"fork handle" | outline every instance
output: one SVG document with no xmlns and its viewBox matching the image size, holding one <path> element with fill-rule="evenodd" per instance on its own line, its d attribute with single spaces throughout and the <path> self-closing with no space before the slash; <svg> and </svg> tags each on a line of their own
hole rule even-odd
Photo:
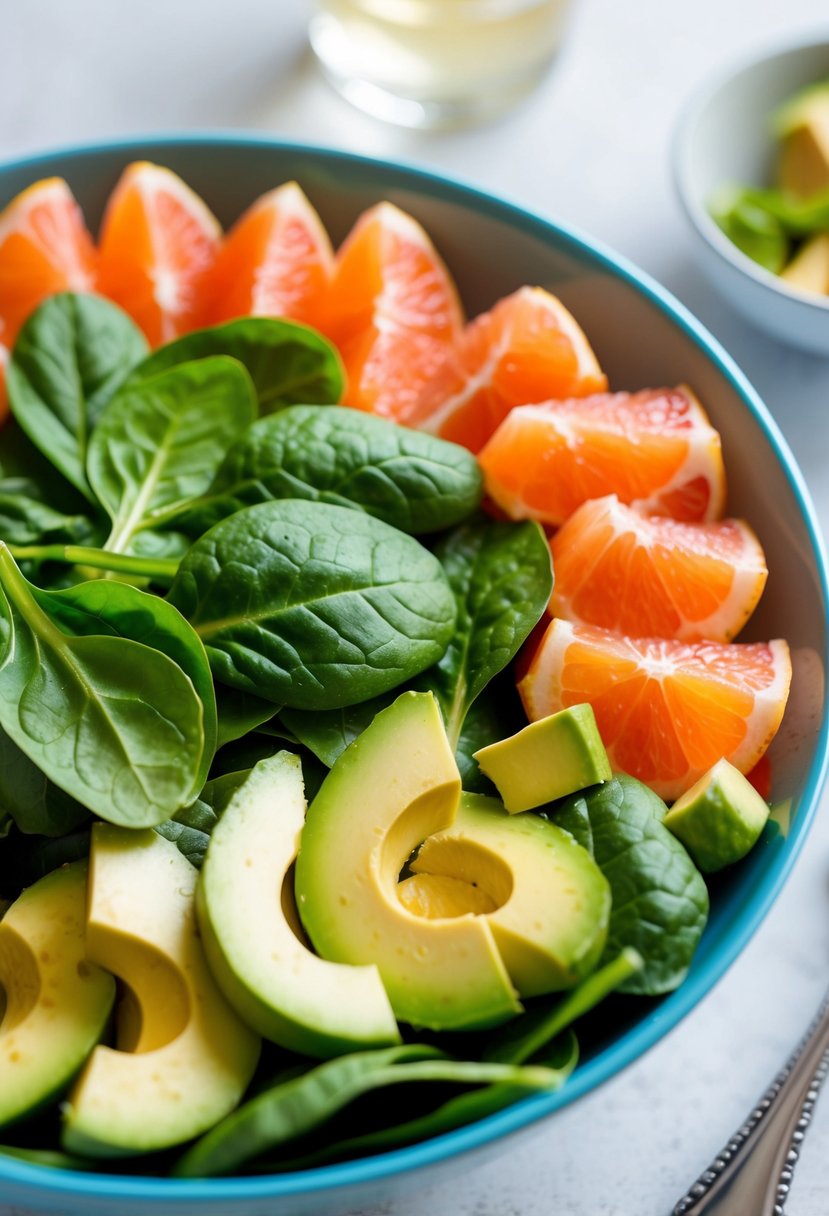
<svg viewBox="0 0 829 1216">
<path fill-rule="evenodd" d="M 738 1129 L 708 1168 L 672 1209 L 673 1216 L 783 1216 L 794 1170 L 820 1088 L 829 1068 L 829 997 L 827 993 L 804 1037 L 742 1126 Z"/>
</svg>

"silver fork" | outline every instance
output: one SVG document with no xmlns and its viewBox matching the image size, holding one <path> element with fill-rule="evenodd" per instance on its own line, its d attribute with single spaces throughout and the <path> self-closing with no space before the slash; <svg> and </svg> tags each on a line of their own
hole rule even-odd
<svg viewBox="0 0 829 1216">
<path fill-rule="evenodd" d="M 746 1120 L 707 1169 L 672 1209 L 673 1216 L 783 1216 L 795 1167 L 821 1085 L 829 1069 L 829 991 L 802 1040 Z"/>
</svg>

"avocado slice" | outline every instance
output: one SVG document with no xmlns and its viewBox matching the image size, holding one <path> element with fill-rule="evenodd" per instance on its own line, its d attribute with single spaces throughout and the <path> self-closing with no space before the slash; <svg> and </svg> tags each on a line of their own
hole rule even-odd
<svg viewBox="0 0 829 1216">
<path fill-rule="evenodd" d="M 0 926 L 0 990 L 5 990 L 5 1008 L 0 1020 L 0 1127 L 34 1113 L 39 1107 L 60 1096 L 93 1050 L 107 1025 L 115 997 L 115 982 L 111 976 L 87 960 L 84 940 L 87 881 L 87 862 L 79 861 L 50 873 L 23 892 L 5 913 Z"/>
<path fill-rule="evenodd" d="M 806 241 L 780 274 L 781 279 L 796 289 L 823 295 L 829 294 L 829 233 L 819 233 Z"/>
<path fill-rule="evenodd" d="M 601 955 L 607 939 L 611 900 L 609 884 L 590 854 L 565 831 L 535 814 L 509 815 L 498 800 L 464 792 L 456 818 L 450 826 L 426 839 L 410 867 L 417 878 L 448 876 L 476 886 L 496 904 L 495 909 L 484 914 L 511 979 L 522 998 L 572 987 L 592 969 Z"/>
<path fill-rule="evenodd" d="M 211 969 L 226 997 L 244 1020 L 267 1038 L 290 1049 L 322 1059 L 363 1048 L 395 1044 L 401 1036 L 376 966 L 349 966 L 318 958 L 298 936 L 291 923 L 296 917 L 291 878 L 306 811 L 300 756 L 284 751 L 259 762 L 233 796 L 212 835 L 197 889 L 197 907 L 202 940 Z"/>
<path fill-rule="evenodd" d="M 778 167 L 778 180 L 782 189 L 799 199 L 807 199 L 829 188 L 829 82 L 822 82 L 808 88 L 795 96 L 780 109 L 774 119 L 775 130 L 781 140 L 780 156 Z"/>
<path fill-rule="evenodd" d="M 132 991 L 120 1021 L 118 1050 L 105 1046 L 96 1047 L 72 1091 L 64 1113 L 63 1148 L 70 1153 L 96 1157 L 125 1156 L 164 1149 L 190 1139 L 214 1125 L 235 1107 L 251 1079 L 259 1056 L 260 1041 L 227 1004 L 212 978 L 199 939 L 194 897 L 198 873 L 173 844 L 152 830 L 130 830 L 97 822 L 92 831 L 87 928 L 87 956 L 123 979 Z"/>
<path fill-rule="evenodd" d="M 673 804 L 663 820 L 664 825 L 682 842 L 700 870 L 705 873 L 714 872 L 743 858 L 758 840 L 769 817 L 770 808 L 744 775 L 726 760 L 722 759 Z"/>
<path fill-rule="evenodd" d="M 369 727 L 340 755 L 309 807 L 296 866 L 295 888 L 300 918 L 317 952 L 327 960 L 355 965 L 376 963 L 397 1018 L 417 1026 L 439 1029 L 481 1028 L 501 1023 L 521 1009 L 486 919 L 470 916 L 429 921 L 404 908 L 397 894 L 399 874 L 413 851 L 429 835 L 451 825 L 458 808 L 461 781 L 438 706 L 433 694 L 406 692 L 375 717 Z"/>
<path fill-rule="evenodd" d="M 536 721 L 510 737 L 480 749 L 473 754 L 484 774 L 492 780 L 500 794 L 507 811 L 514 813 L 530 810 L 589 786 L 609 780 L 612 775 L 610 764 L 598 729 L 592 705 L 578 704 Z"/>
</svg>

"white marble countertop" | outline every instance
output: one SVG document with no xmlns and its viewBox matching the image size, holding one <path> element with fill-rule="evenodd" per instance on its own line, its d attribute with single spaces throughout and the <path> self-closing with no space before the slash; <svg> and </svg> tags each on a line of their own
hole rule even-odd
<svg viewBox="0 0 829 1216">
<path fill-rule="evenodd" d="M 748 374 L 775 414 L 803 467 L 825 527 L 829 524 L 829 363 L 776 344 L 735 317 L 709 290 L 693 263 L 690 239 L 671 188 L 668 155 L 671 130 L 685 97 L 709 71 L 757 47 L 829 26 L 825 0 L 698 0 L 692 5 L 670 0 L 578 0 L 566 49 L 551 75 L 523 108 L 491 127 L 437 135 L 401 132 L 354 112 L 320 80 L 306 50 L 304 0 L 120 0 L 30 0 L 7 6 L 0 84 L 0 157 L 90 138 L 189 129 L 247 128 L 406 160 L 452 173 L 580 227 L 626 254 L 662 281 L 711 328 Z M 736 964 L 691 1016 L 636 1065 L 497 1160 L 426 1192 L 413 1186 L 408 1197 L 362 1216 L 386 1216 L 666 1216 L 674 1202 L 742 1120 L 808 1022 L 829 976 L 829 809 L 827 805 L 774 911 Z M 825 1216 L 829 1209 L 829 1097 L 823 1097 L 803 1151 L 787 1211 L 793 1216 Z"/>
</svg>

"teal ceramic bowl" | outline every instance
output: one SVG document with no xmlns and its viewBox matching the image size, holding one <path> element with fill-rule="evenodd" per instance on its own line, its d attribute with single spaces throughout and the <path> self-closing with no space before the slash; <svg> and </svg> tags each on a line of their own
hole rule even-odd
<svg viewBox="0 0 829 1216">
<path fill-rule="evenodd" d="M 787 637 L 792 649 L 795 671 L 789 708 L 772 750 L 775 801 L 791 800 L 787 812 L 771 823 L 759 847 L 712 890 L 712 916 L 686 983 L 663 1000 L 618 999 L 610 1015 L 593 1019 L 584 1060 L 560 1093 L 530 1098 L 475 1125 L 400 1151 L 320 1169 L 276 1176 L 193 1181 L 59 1172 L 0 1157 L 0 1204 L 81 1216 L 145 1216 L 160 1211 L 167 1216 L 320 1216 L 390 1199 L 412 1186 L 432 1183 L 444 1172 L 468 1168 L 469 1154 L 494 1156 L 524 1132 L 616 1075 L 639 1057 L 692 1010 L 740 953 L 771 907 L 808 833 L 826 771 L 827 747 L 824 682 L 827 655 L 826 562 L 812 505 L 795 460 L 763 403 L 717 342 L 674 298 L 632 266 L 585 237 L 469 187 L 410 168 L 317 148 L 294 146 L 259 138 L 179 137 L 69 149 L 0 166 L 0 205 L 37 178 L 60 174 L 68 180 L 94 228 L 110 190 L 127 161 L 146 158 L 170 166 L 202 194 L 223 222 L 230 223 L 255 196 L 287 179 L 297 179 L 318 208 L 335 241 L 342 239 L 359 211 L 381 199 L 391 199 L 423 221 L 457 279 L 470 315 L 521 285 L 537 283 L 557 293 L 583 325 L 613 388 L 624 389 L 687 382 L 694 387 L 721 433 L 729 477 L 729 512 L 749 518 L 765 547 L 771 574 L 747 638 Z"/>
</svg>

